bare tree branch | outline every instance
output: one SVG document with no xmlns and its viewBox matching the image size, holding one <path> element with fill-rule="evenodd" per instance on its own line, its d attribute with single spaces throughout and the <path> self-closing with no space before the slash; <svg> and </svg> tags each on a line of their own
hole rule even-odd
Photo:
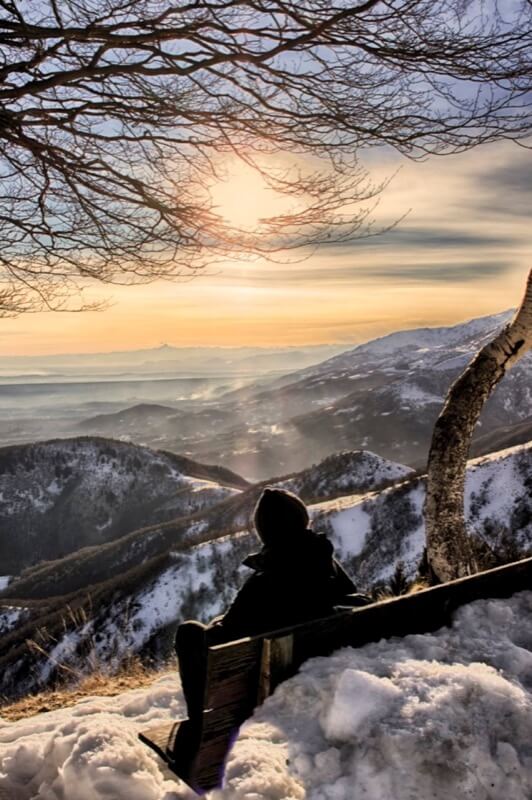
<svg viewBox="0 0 532 800">
<path fill-rule="evenodd" d="M 345 210 L 371 199 L 382 187 L 372 185 L 355 157 L 362 147 L 388 146 L 414 159 L 433 153 L 452 153 L 504 137 L 524 144 L 530 131 L 530 4 L 503 15 L 494 3 L 473 3 L 466 0 L 331 0 L 198 0 L 176 4 L 152 0 L 0 0 L 0 286 L 16 288 L 0 313 L 13 314 L 29 308 L 18 291 L 23 285 L 32 296 L 30 307 L 63 307 L 65 294 L 88 278 L 125 283 L 194 274 L 213 261 L 243 252 L 268 253 L 333 238 L 348 239 L 368 232 L 368 213 Z M 263 221 L 254 232 L 237 230 L 219 216 L 210 199 L 209 186 L 216 178 L 220 157 L 236 154 L 262 171 L 270 186 L 298 201 L 295 212 Z M 289 152 L 300 161 L 321 159 L 322 166 L 307 172 L 266 169 L 262 156 Z"/>
</svg>

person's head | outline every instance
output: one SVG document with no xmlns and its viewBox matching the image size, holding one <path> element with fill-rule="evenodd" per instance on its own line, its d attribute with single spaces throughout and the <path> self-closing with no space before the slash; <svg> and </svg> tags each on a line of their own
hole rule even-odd
<svg viewBox="0 0 532 800">
<path fill-rule="evenodd" d="M 266 546 L 284 545 L 287 536 L 303 533 L 308 529 L 309 517 L 305 504 L 293 493 L 283 489 L 266 487 L 261 494 L 254 511 L 254 525 L 258 535 Z"/>
</svg>

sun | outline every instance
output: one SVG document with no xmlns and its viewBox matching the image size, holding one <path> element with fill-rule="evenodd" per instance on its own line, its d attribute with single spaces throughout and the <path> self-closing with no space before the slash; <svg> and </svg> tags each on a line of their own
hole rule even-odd
<svg viewBox="0 0 532 800">
<path fill-rule="evenodd" d="M 287 209 L 288 199 L 271 189 L 258 171 L 243 163 L 231 163 L 227 169 L 227 178 L 214 184 L 210 188 L 210 192 L 215 211 L 220 214 L 229 225 L 246 230 L 255 230 L 260 224 L 260 220 L 281 214 Z"/>
</svg>

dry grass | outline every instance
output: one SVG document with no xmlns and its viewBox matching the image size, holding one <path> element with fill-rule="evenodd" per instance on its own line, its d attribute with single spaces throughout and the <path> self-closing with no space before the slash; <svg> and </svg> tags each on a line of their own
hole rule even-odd
<svg viewBox="0 0 532 800">
<path fill-rule="evenodd" d="M 409 584 L 405 591 L 397 592 L 393 591 L 389 586 L 377 591 L 374 602 L 378 602 L 397 598 L 398 597 L 413 594 L 428 588 L 430 588 L 430 583 L 422 578 L 416 578 L 413 582 Z"/>
<path fill-rule="evenodd" d="M 90 675 L 81 677 L 74 683 L 33 695 L 22 698 L 10 704 L 0 708 L 0 716 L 9 721 L 15 721 L 42 713 L 67 707 L 73 705 L 81 699 L 91 696 L 114 696 L 128 690 L 142 687 L 151 683 L 161 674 L 160 670 L 147 668 L 138 660 L 131 660 L 125 669 L 114 675 L 106 674 L 99 670 Z"/>
</svg>

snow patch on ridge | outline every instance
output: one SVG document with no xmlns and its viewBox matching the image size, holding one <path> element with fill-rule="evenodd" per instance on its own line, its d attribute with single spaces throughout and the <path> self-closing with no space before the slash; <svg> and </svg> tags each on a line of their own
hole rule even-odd
<svg viewBox="0 0 532 800">
<path fill-rule="evenodd" d="M 0 635 L 5 635 L 17 625 L 26 609 L 13 606 L 0 606 Z"/>
</svg>

